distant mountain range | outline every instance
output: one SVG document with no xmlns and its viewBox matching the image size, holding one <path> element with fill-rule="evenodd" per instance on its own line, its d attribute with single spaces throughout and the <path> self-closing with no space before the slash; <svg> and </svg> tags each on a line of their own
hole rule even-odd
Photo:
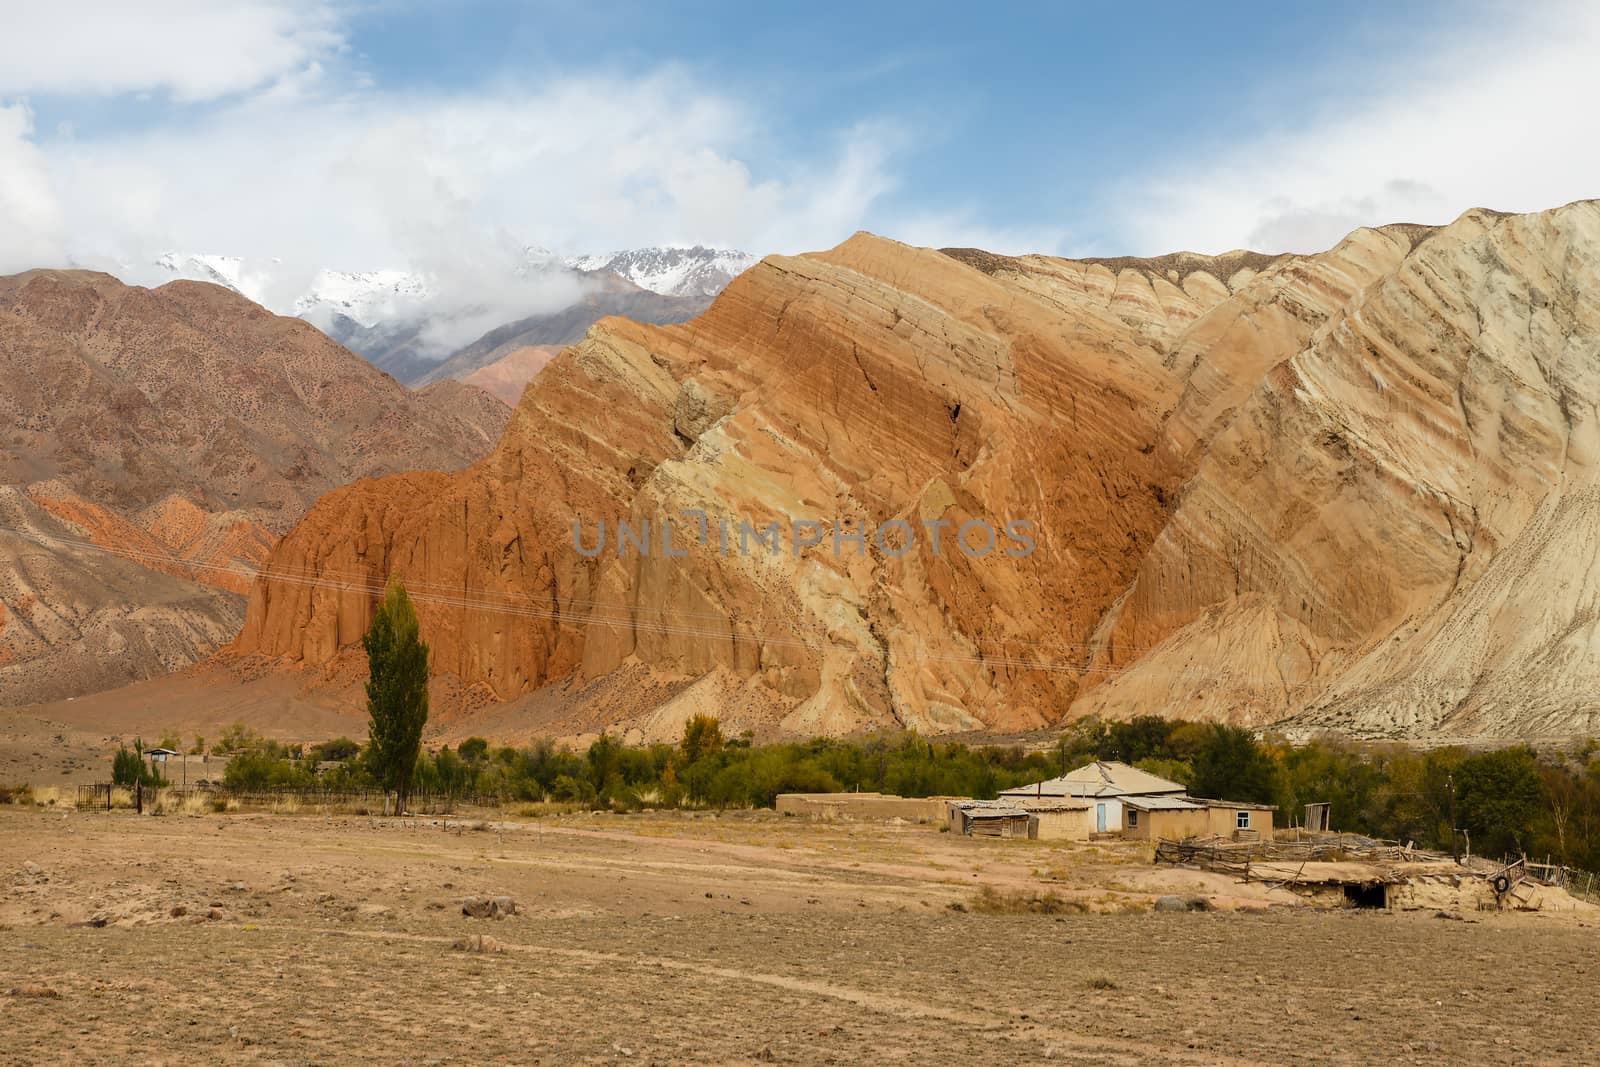
<svg viewBox="0 0 1600 1067">
<path fill-rule="evenodd" d="M 158 280 L 201 280 L 225 286 L 275 311 L 303 318 L 402 382 L 416 384 L 471 373 L 515 349 L 530 345 L 563 345 L 577 342 L 598 319 L 619 314 L 652 324 L 678 323 L 699 314 L 730 280 L 757 261 L 746 252 L 697 246 L 650 247 L 566 258 L 539 246 L 529 246 L 496 292 L 479 303 L 442 297 L 439 281 L 419 272 L 396 270 L 352 271 L 320 270 L 299 294 L 285 296 L 281 264 L 222 255 L 167 253 L 153 264 Z"/>
<path fill-rule="evenodd" d="M 300 319 L 275 316 L 229 288 L 183 280 L 150 289 L 128 286 L 101 272 L 41 270 L 0 279 L 0 428 L 0 707 L 55 699 L 122 684 L 186 666 L 231 639 L 241 624 L 251 572 L 312 502 L 336 486 L 404 470 L 451 471 L 487 453 L 512 412 L 480 389 L 452 381 L 407 390 Z M 225 277 L 235 264 L 220 260 L 209 265 Z"/>
<path fill-rule="evenodd" d="M 757 257 L 738 251 L 710 248 L 697 245 L 692 247 L 650 247 L 607 254 L 575 257 L 565 260 L 566 265 L 581 271 L 611 271 L 645 290 L 667 296 L 711 298 L 721 291 L 731 279 L 755 264 Z"/>
</svg>

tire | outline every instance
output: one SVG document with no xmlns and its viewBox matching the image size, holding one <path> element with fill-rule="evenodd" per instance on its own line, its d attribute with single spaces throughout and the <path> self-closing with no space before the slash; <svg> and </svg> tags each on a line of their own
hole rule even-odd
<svg viewBox="0 0 1600 1067">
<path fill-rule="evenodd" d="M 1493 880 L 1492 884 L 1496 893 L 1502 895 L 1508 891 L 1511 883 L 1509 878 L 1506 874 L 1496 875 Z"/>
</svg>

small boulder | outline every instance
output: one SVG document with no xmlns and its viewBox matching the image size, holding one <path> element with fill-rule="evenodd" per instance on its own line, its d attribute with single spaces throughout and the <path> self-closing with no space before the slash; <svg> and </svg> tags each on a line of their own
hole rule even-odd
<svg viewBox="0 0 1600 1067">
<path fill-rule="evenodd" d="M 492 897 L 470 897 L 462 900 L 462 915 L 471 918 L 479 918 L 502 919 L 520 912 L 514 899 L 508 896 L 494 896 Z"/>
<path fill-rule="evenodd" d="M 1158 912 L 1204 912 L 1214 910 L 1214 906 L 1209 899 L 1202 897 L 1192 897 L 1186 898 L 1173 895 L 1165 895 L 1157 899 L 1154 905 L 1154 910 Z"/>
</svg>

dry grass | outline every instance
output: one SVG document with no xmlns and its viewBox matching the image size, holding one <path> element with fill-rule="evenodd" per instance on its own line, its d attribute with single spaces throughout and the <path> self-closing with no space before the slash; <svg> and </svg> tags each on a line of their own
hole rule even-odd
<svg viewBox="0 0 1600 1067">
<path fill-rule="evenodd" d="M 6 995 L 14 997 L 38 999 L 60 999 L 61 994 L 53 987 L 32 983 L 9 988 Z"/>
<path fill-rule="evenodd" d="M 1054 892 L 1037 893 L 1024 890 L 1002 891 L 989 886 L 983 886 L 970 903 L 970 911 L 985 914 L 1033 914 L 1052 915 L 1085 913 L 1089 910 L 1079 902 L 1067 899 Z"/>
<path fill-rule="evenodd" d="M 153 801 L 147 801 L 146 809 L 156 814 L 197 816 L 214 813 L 215 808 L 214 800 L 198 792 L 180 793 L 164 790 L 159 792 Z"/>
</svg>

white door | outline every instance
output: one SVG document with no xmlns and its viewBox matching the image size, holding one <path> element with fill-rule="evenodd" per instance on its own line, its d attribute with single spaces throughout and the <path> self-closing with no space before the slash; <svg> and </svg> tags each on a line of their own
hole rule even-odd
<svg viewBox="0 0 1600 1067">
<path fill-rule="evenodd" d="M 1104 833 L 1107 828 L 1107 811 L 1105 803 L 1096 803 L 1096 820 L 1097 832 Z"/>
</svg>

